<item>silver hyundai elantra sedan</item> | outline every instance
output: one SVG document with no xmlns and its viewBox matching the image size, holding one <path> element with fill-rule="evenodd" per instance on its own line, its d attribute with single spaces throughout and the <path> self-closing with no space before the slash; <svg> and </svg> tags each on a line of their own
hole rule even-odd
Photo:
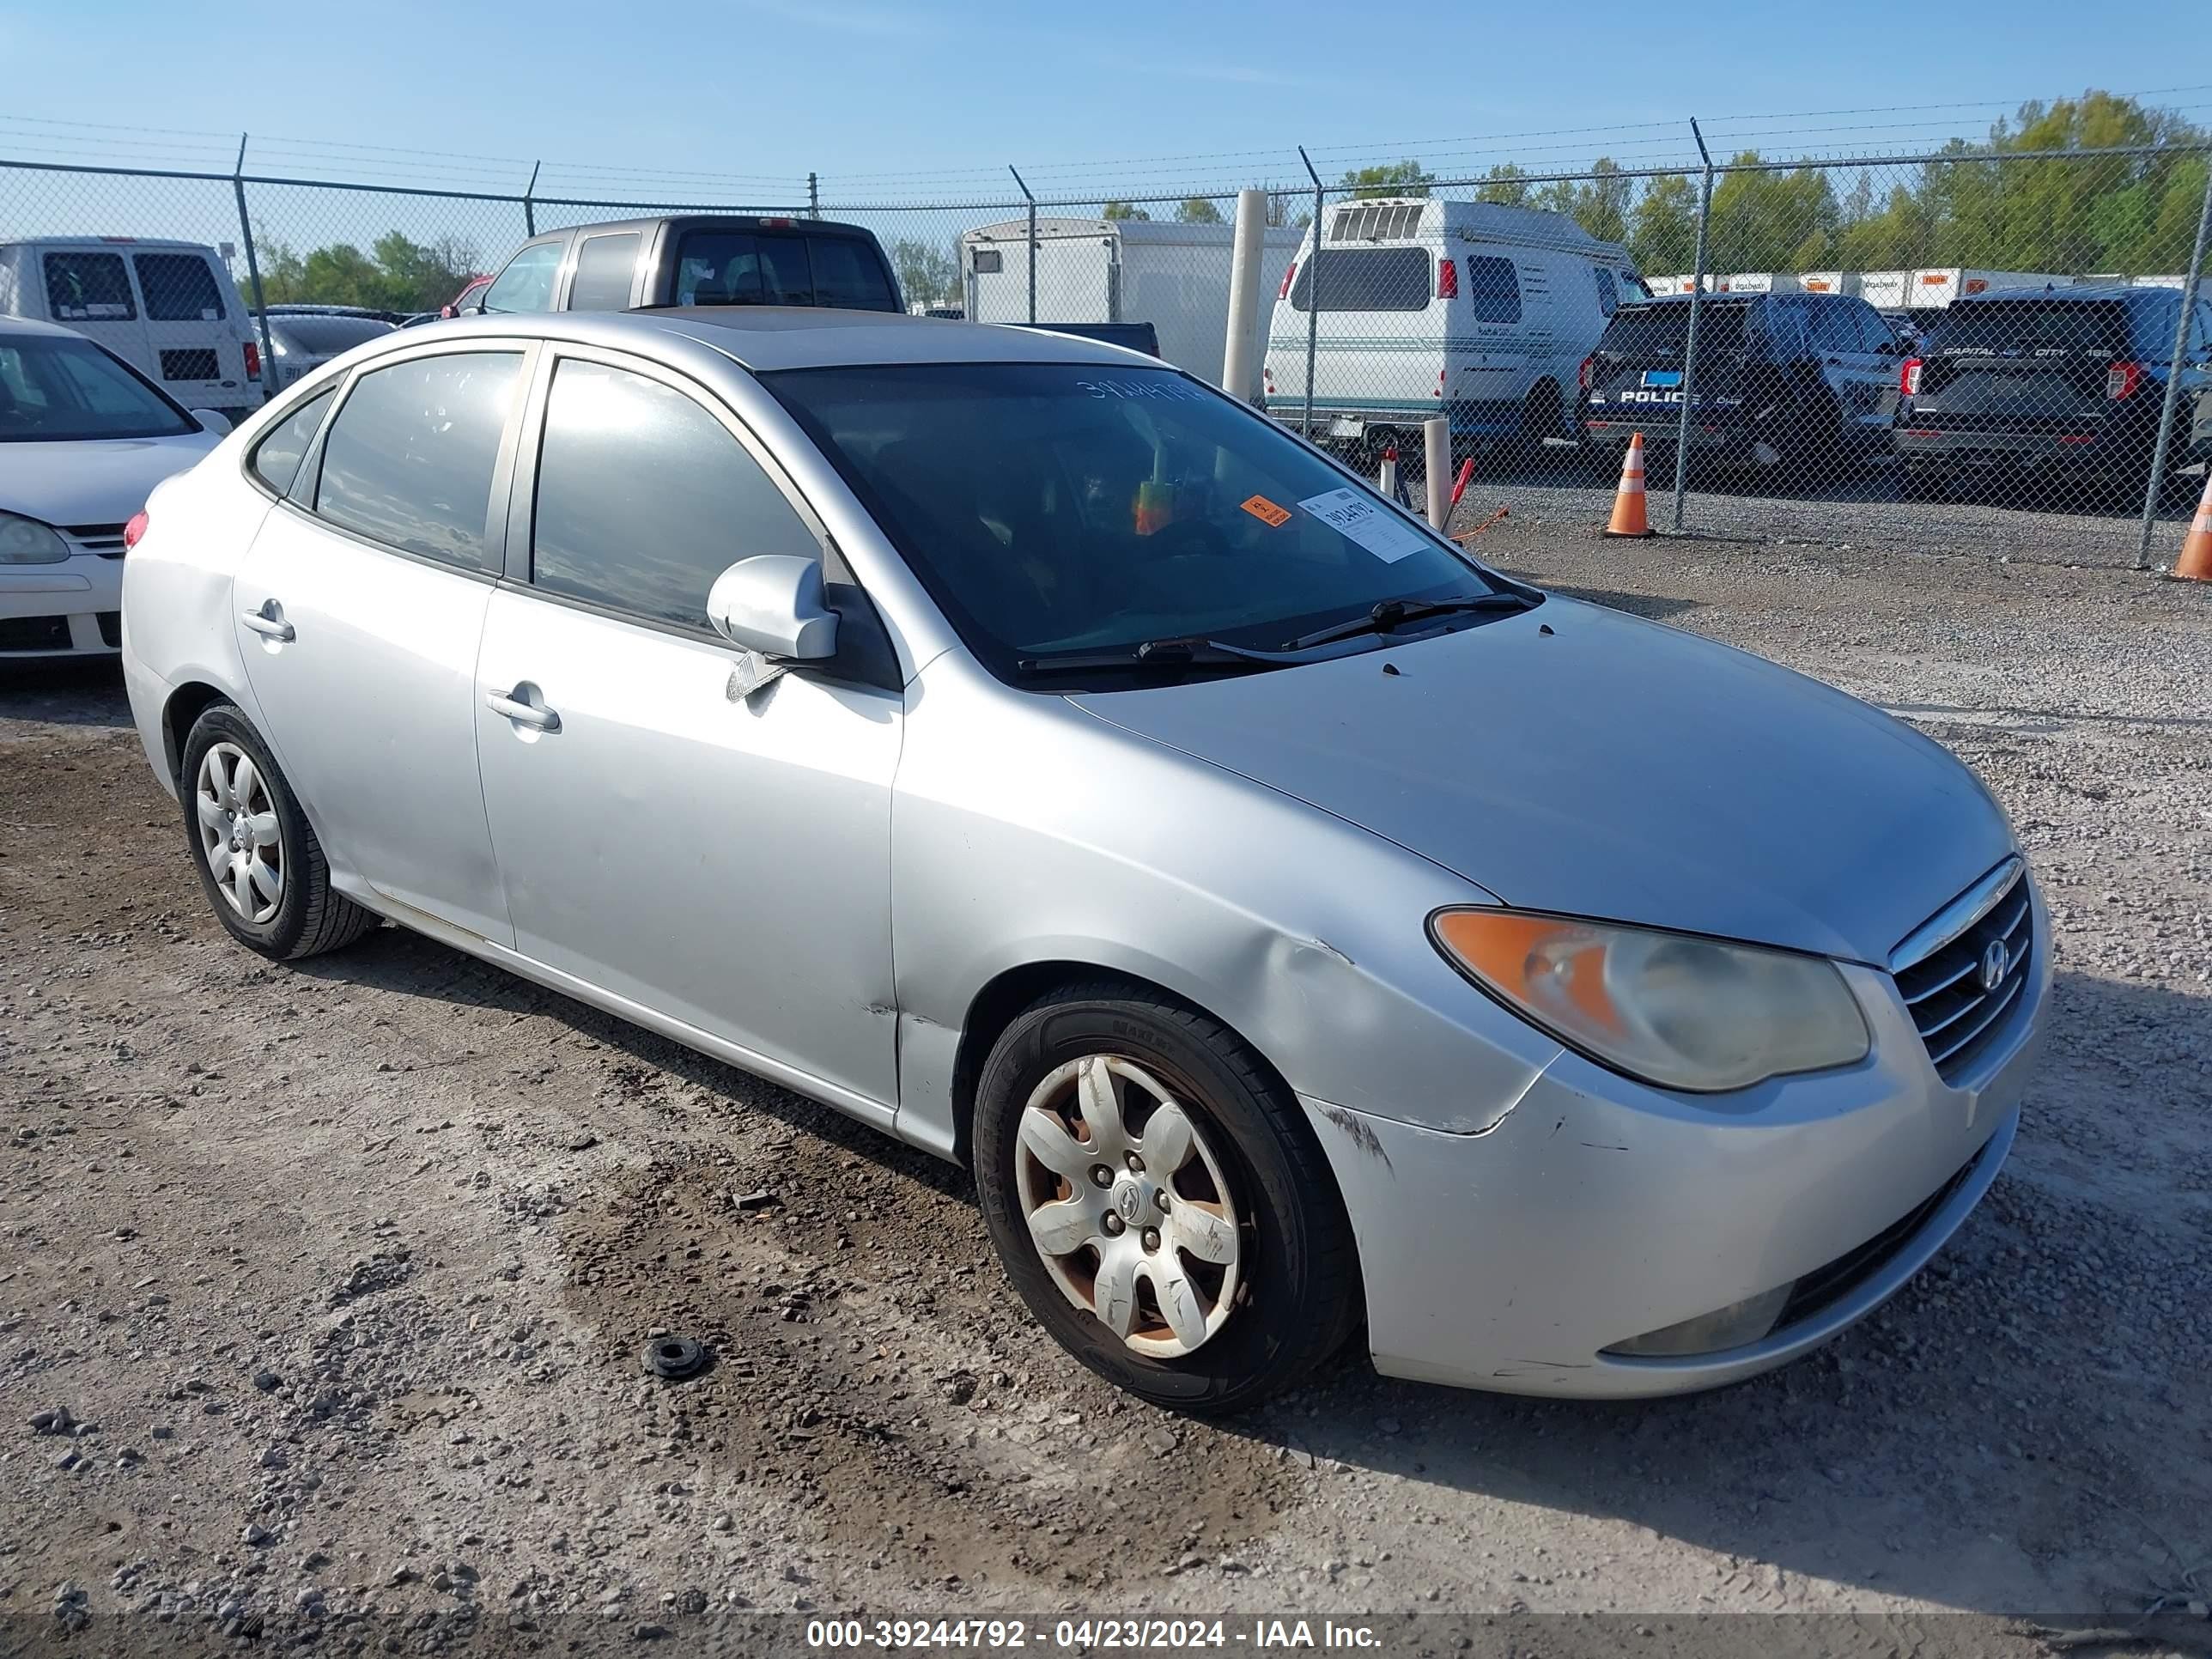
<svg viewBox="0 0 2212 1659">
<path fill-rule="evenodd" d="M 1628 1397 L 1713 1387 L 1783 1364 L 1868 1314 L 1940 1249 L 1996 1178 L 2046 1023 L 2048 919 L 2002 813 L 1940 748 L 1864 704 L 1751 655 L 1526 586 L 1481 564 L 1262 416 L 1154 358 L 1035 331 L 843 312 L 732 308 L 477 319 L 374 341 L 299 383 L 153 499 L 125 566 L 123 658 L 138 729 L 216 916 L 243 945 L 283 960 L 340 946 L 390 920 L 788 1086 L 971 1170 L 1006 1273 L 1039 1322 L 1085 1364 L 1147 1400 L 1191 1411 L 1233 1410 L 1302 1376 L 1358 1329 L 1384 1372 L 1522 1394 Z"/>
</svg>

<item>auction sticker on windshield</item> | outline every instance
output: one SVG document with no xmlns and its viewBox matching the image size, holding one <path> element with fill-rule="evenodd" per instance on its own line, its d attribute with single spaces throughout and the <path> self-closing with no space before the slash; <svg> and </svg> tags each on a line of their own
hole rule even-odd
<svg viewBox="0 0 2212 1659">
<path fill-rule="evenodd" d="M 1395 562 L 1420 550 L 1425 544 L 1417 531 L 1375 506 L 1350 488 L 1343 488 L 1298 501 L 1298 508 L 1317 518 L 1386 563 Z"/>
<path fill-rule="evenodd" d="M 1255 495 L 1240 504 L 1243 510 L 1259 519 L 1270 527 L 1279 527 L 1291 517 L 1291 512 L 1261 495 Z"/>
</svg>

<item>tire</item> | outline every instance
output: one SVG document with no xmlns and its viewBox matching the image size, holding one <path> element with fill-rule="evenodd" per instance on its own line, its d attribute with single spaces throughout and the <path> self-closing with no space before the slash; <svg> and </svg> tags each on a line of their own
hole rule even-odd
<svg viewBox="0 0 2212 1659">
<path fill-rule="evenodd" d="M 1550 380 L 1541 380 L 1533 386 L 1523 403 L 1519 431 L 1512 441 L 1512 447 L 1523 464 L 1540 464 L 1548 458 L 1546 439 L 1565 435 L 1564 405 L 1559 388 Z"/>
<path fill-rule="evenodd" d="M 1248 1045 L 1213 1018 L 1136 986 L 1108 980 L 1068 987 L 1040 999 L 1012 1020 L 978 1078 L 974 1161 L 986 1222 L 1011 1279 L 1038 1322 L 1073 1356 L 1107 1380 L 1157 1406 L 1196 1414 L 1233 1413 L 1295 1382 L 1336 1352 L 1356 1322 L 1358 1273 L 1350 1227 L 1328 1164 L 1294 1102 Z M 1109 1163 L 1118 1123 L 1079 1137 L 1037 1100 L 1084 1109 L 1092 1068 L 1111 1066 L 1121 1117 L 1139 1148 L 1170 1139 L 1149 1082 L 1183 1109 L 1193 1148 L 1168 1176 L 1172 1206 L 1157 1215 L 1141 1193 L 1153 1170 L 1128 1175 Z M 1184 1323 L 1206 1322 L 1202 1340 L 1187 1346 L 1165 1313 L 1160 1278 L 1127 1277 L 1129 1337 L 1109 1327 L 1102 1245 L 1188 1286 Z M 1102 1219 L 1079 1223 L 1097 1242 L 1051 1258 L 1030 1231 L 1030 1212 L 1077 1200 Z M 1226 1267 L 1185 1252 L 1170 1227 L 1197 1209 L 1213 1212 L 1202 1227 L 1216 1240 L 1233 1233 L 1235 1253 Z M 1084 1181 L 1094 1146 L 1114 1178 L 1110 1189 Z M 1075 1160 L 1055 1174 L 1036 1149 Z M 1158 1221 L 1158 1240 L 1139 1229 Z"/>
<path fill-rule="evenodd" d="M 1936 464 L 1908 462 L 1905 465 L 1900 489 L 1903 498 L 1908 501 L 1940 501 L 1951 494 L 1952 472 L 1949 469 Z"/>
<path fill-rule="evenodd" d="M 188 852 L 217 919 L 238 942 L 275 961 L 302 958 L 347 945 L 379 925 L 379 917 L 333 890 L 319 840 L 265 744 L 236 706 L 218 701 L 198 715 L 185 740 L 179 787 Z M 238 770 L 240 759 L 252 769 L 250 781 Z M 272 877 L 252 872 L 253 863 L 274 873 Z"/>
</svg>

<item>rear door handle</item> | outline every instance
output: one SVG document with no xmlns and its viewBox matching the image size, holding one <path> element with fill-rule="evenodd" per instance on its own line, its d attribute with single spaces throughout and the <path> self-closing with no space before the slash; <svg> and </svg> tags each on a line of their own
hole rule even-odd
<svg viewBox="0 0 2212 1659">
<path fill-rule="evenodd" d="M 273 598 L 265 601 L 258 610 L 241 612 L 241 621 L 248 629 L 264 637 L 281 643 L 292 642 L 296 637 L 296 629 L 283 617 L 281 605 Z"/>
<path fill-rule="evenodd" d="M 536 705 L 511 694 L 494 692 L 487 695 L 487 706 L 495 712 L 520 725 L 546 732 L 557 732 L 561 728 L 560 718 L 555 710 Z M 526 683 L 515 686 L 514 690 L 520 692 L 530 689 Z"/>
</svg>

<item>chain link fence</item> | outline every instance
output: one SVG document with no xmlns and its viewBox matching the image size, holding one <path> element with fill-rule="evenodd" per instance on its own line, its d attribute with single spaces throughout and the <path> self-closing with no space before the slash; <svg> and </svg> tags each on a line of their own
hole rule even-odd
<svg viewBox="0 0 2212 1659">
<path fill-rule="evenodd" d="M 1267 191 L 1259 384 L 1246 389 L 1273 415 L 1376 477 L 1388 456 L 1411 501 L 1421 499 L 1422 422 L 1447 418 L 1462 524 L 1506 513 L 1595 526 L 1606 520 L 1631 445 L 1641 448 L 1657 532 L 1744 540 L 1852 541 L 2085 564 L 2146 565 L 2171 550 L 2212 462 L 2212 285 L 2203 280 L 2212 175 L 2200 143 L 1779 161 L 1704 156 L 1697 167 L 1536 173 L 1496 164 L 1482 178 L 1437 179 L 1410 162 Z M 818 216 L 864 225 L 882 241 L 911 309 L 992 323 L 1062 325 L 1146 348 L 1212 381 L 1223 375 L 1237 195 L 1036 196 L 1018 173 L 961 202 L 887 203 L 851 198 L 810 177 L 780 201 L 663 204 L 526 189 L 515 193 L 313 181 L 244 171 L 229 174 L 0 161 L 0 246 L 49 239 L 173 239 L 216 248 L 240 295 L 240 315 L 188 316 L 253 342 L 270 372 L 235 389 L 240 404 L 284 383 L 286 309 L 353 307 L 395 320 L 435 313 L 532 235 L 573 225 L 677 210 Z M 97 259 L 65 271 L 57 318 L 96 336 L 131 332 L 114 307 L 161 310 L 142 264 L 136 293 L 101 289 L 116 275 Z M 126 355 L 161 373 L 161 344 Z"/>
</svg>

